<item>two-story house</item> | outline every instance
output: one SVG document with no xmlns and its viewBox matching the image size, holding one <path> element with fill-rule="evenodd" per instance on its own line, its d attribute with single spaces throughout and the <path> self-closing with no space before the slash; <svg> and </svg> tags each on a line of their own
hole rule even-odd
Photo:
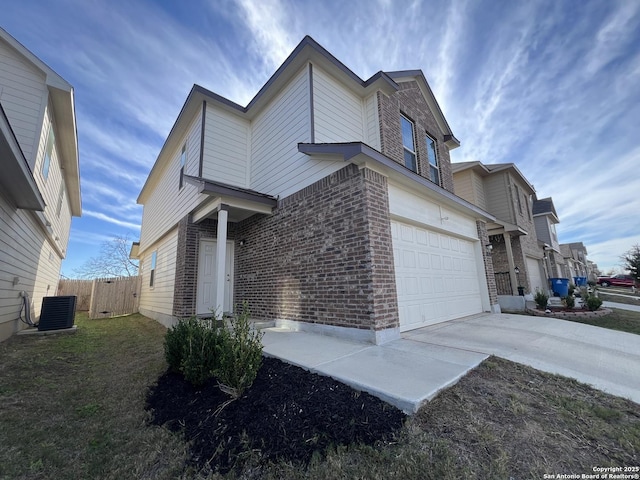
<svg viewBox="0 0 640 480">
<path fill-rule="evenodd" d="M 560 222 L 554 205 L 551 197 L 540 199 L 534 197 L 533 204 L 533 214 L 535 227 L 540 246 L 544 253 L 544 265 L 548 278 L 565 278 L 563 270 L 564 263 L 564 258 L 561 252 L 556 229 L 556 225 Z"/>
<path fill-rule="evenodd" d="M 144 206 L 140 241 L 133 246 L 132 255 L 140 259 L 143 282 L 139 311 L 168 325 L 180 317 L 233 310 L 234 306 L 246 300 L 254 319 L 273 321 L 280 325 L 379 343 L 399 337 L 398 332 L 498 308 L 491 263 L 488 258 L 486 222 L 494 222 L 492 214 L 454 195 L 449 151 L 459 146 L 421 70 L 379 73 L 364 81 L 311 38 L 306 36 L 246 107 L 196 85 L 192 89 L 148 177 L 137 201 Z"/>
<path fill-rule="evenodd" d="M 27 326 L 19 320 L 26 299 L 34 321 L 38 321 L 43 296 L 55 295 L 62 261 L 66 254 L 72 216 L 81 216 L 81 203 L 76 125 L 73 87 L 63 79 L 0 27 L 0 342 Z"/>
<path fill-rule="evenodd" d="M 573 243 L 562 244 L 558 245 L 563 256 L 564 264 L 562 268 L 563 277 L 570 279 L 577 277 L 584 277 L 590 280 L 591 269 L 588 264 L 587 255 L 587 250 L 582 242 L 571 242 Z"/>
<path fill-rule="evenodd" d="M 534 293 L 538 290 L 547 291 L 548 287 L 542 264 L 543 254 L 539 246 L 533 221 L 532 200 L 536 190 L 513 163 L 493 164 L 484 164 L 478 161 L 452 164 L 454 184 L 456 194 L 494 215 L 497 219 L 487 225 L 489 239 L 492 249 L 492 259 L 498 295 L 519 295 L 518 287 L 522 287 L 524 293 Z"/>
</svg>

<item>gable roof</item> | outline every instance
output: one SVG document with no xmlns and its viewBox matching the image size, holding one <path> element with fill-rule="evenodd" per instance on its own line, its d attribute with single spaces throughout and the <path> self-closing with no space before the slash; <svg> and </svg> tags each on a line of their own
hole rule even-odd
<svg viewBox="0 0 640 480">
<path fill-rule="evenodd" d="M 471 161 L 467 162 L 452 163 L 451 165 L 453 174 L 467 170 L 472 169 L 482 176 L 487 176 L 493 173 L 508 171 L 516 175 L 529 190 L 531 194 L 535 194 L 535 187 L 531 184 L 517 167 L 515 163 L 484 164 L 479 161 Z"/>
<path fill-rule="evenodd" d="M 72 86 L 7 32 L 0 26 L 0 38 L 8 44 L 19 54 L 41 71 L 45 76 L 45 83 L 48 89 L 57 128 L 56 138 L 60 153 L 62 170 L 65 180 L 72 216 L 81 216 L 81 201 L 79 167 L 79 156 L 75 110 L 74 91 Z"/>
<path fill-rule="evenodd" d="M 560 222 L 554 205 L 551 197 L 547 197 L 542 199 L 534 199 L 533 203 L 532 210 L 534 216 L 549 215 L 555 220 L 555 224 Z"/>
<path fill-rule="evenodd" d="M 166 165 L 171 159 L 167 158 L 167 154 L 179 148 L 179 143 L 195 114 L 202 109 L 203 102 L 211 102 L 224 109 L 246 119 L 250 120 L 261 111 L 300 70 L 308 61 L 318 65 L 341 81 L 350 90 L 363 97 L 380 90 L 389 95 L 399 90 L 397 81 L 409 77 L 415 77 L 420 85 L 427 101 L 432 108 L 435 116 L 444 133 L 446 142 L 451 150 L 460 144 L 451 131 L 424 76 L 420 70 L 413 70 L 387 73 L 380 71 L 373 75 L 368 80 L 363 80 L 311 37 L 306 35 L 283 63 L 262 87 L 248 104 L 244 107 L 199 85 L 194 84 L 153 166 L 137 200 L 138 203 L 144 203 L 148 194 L 147 190 L 161 175 Z"/>
</svg>

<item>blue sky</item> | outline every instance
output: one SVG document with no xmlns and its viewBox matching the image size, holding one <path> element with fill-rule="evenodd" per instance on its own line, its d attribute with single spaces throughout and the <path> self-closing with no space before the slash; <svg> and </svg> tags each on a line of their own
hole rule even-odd
<svg viewBox="0 0 640 480">
<path fill-rule="evenodd" d="M 0 25 L 75 87 L 84 216 L 73 220 L 71 240 L 62 272 L 68 276 L 90 256 L 98 255 L 100 244 L 115 234 L 138 239 L 142 208 L 134 202 L 193 83 L 199 84 L 244 106 L 307 33 L 364 79 L 381 70 L 422 69 L 461 147 L 452 152 L 452 161 L 514 162 L 535 187 L 540 198 L 552 196 L 561 221 L 557 228 L 561 242 L 584 241 L 590 257 L 604 270 L 619 265 L 619 256 L 640 240 L 640 2 L 631 0 L 553 0 L 549 1 L 475 0 L 410 1 L 378 0 L 325 1 L 313 0 L 190 0 L 186 1 L 2 0 Z"/>
</svg>

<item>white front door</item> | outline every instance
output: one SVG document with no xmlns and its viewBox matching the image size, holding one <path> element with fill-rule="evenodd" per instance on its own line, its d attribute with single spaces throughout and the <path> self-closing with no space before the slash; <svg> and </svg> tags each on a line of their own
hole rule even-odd
<svg viewBox="0 0 640 480">
<path fill-rule="evenodd" d="M 233 271 L 234 245 L 233 241 L 227 241 L 226 259 L 225 266 L 224 306 L 216 305 L 216 293 L 217 289 L 216 280 L 216 249 L 217 241 L 214 239 L 201 239 L 199 245 L 198 268 L 197 293 L 196 306 L 197 314 L 203 314 L 229 312 L 233 310 Z"/>
</svg>

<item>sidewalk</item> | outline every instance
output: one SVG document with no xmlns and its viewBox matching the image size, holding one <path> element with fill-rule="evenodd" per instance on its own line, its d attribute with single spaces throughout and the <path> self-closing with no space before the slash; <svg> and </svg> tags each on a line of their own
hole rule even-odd
<svg viewBox="0 0 640 480">
<path fill-rule="evenodd" d="M 640 302 L 639 300 L 639 305 L 633 305 L 614 302 L 607 301 L 603 301 L 603 306 L 607 308 L 613 308 L 631 311 L 638 312 L 640 312 Z"/>
</svg>

